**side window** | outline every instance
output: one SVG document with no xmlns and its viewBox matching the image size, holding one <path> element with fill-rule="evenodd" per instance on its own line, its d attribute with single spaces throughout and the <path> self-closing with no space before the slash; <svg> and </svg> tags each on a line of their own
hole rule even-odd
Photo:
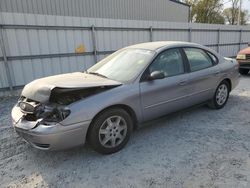
<svg viewBox="0 0 250 188">
<path fill-rule="evenodd" d="M 155 71 L 162 71 L 166 77 L 172 76 L 184 73 L 184 68 L 183 63 L 182 56 L 179 50 L 180 49 L 169 49 L 159 54 L 154 61 L 149 67 L 149 72 L 151 73 Z"/>
<path fill-rule="evenodd" d="M 184 50 L 186 54 L 187 58 L 189 62 L 191 71 L 196 71 L 200 70 L 213 66 L 213 63 L 211 59 L 207 53 L 201 49 L 195 48 L 184 48 Z"/>
<path fill-rule="evenodd" d="M 217 57 L 213 54 L 209 52 L 207 52 L 209 56 L 210 56 L 214 63 L 215 64 L 219 63 L 218 62 L 218 61 Z"/>
</svg>

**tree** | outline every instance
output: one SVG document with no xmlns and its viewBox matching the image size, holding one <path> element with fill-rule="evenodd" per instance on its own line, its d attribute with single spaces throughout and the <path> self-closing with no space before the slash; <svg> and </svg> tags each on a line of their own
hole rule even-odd
<svg viewBox="0 0 250 188">
<path fill-rule="evenodd" d="M 232 19 L 231 22 L 232 20 L 232 24 L 233 26 L 235 22 L 236 22 L 238 14 L 238 6 L 239 0 L 231 0 L 232 6 L 231 10 L 229 9 L 231 13 L 231 17 Z"/>
<path fill-rule="evenodd" d="M 238 13 L 239 9 L 233 10 L 232 6 L 231 8 L 228 8 L 223 11 L 223 14 L 227 23 L 231 25 L 236 25 L 238 21 L 237 22 Z M 246 10 L 242 11 L 241 12 L 241 18 L 240 23 L 241 21 L 240 25 L 246 25 L 248 20 L 248 11 Z"/>
<path fill-rule="evenodd" d="M 236 25 L 238 21 L 239 5 L 239 0 L 231 0 L 232 7 L 230 8 L 225 9 L 223 12 L 223 14 L 225 18 L 226 22 L 227 22 L 232 25 Z M 247 23 L 248 19 L 248 11 L 246 10 L 242 11 L 241 12 L 241 18 L 240 22 L 241 25 L 245 25 Z"/>
<path fill-rule="evenodd" d="M 219 24 L 224 24 L 225 22 L 225 20 L 222 14 L 223 5 L 222 0 L 185 0 L 185 2 L 191 6 L 191 20 L 194 22 L 202 23 Z"/>
<path fill-rule="evenodd" d="M 190 21 L 193 22 L 195 22 L 196 12 L 195 11 L 198 1 L 199 0 L 184 0 L 184 2 L 188 4 L 189 6 L 190 4 L 191 10 Z"/>
</svg>

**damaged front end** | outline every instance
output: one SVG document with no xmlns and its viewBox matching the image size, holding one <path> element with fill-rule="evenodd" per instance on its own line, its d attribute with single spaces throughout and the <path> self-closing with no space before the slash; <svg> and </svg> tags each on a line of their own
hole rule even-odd
<svg viewBox="0 0 250 188">
<path fill-rule="evenodd" d="M 47 125 L 48 125 L 60 122 L 64 119 L 70 114 L 70 110 L 64 105 L 57 104 L 53 103 L 49 104 L 43 104 L 39 102 L 26 98 L 22 96 L 19 100 L 17 106 L 18 107 L 19 107 L 23 114 L 23 119 L 27 121 L 36 121 L 42 124 Z"/>
<path fill-rule="evenodd" d="M 91 122 L 91 120 L 84 117 L 78 119 L 74 118 L 76 112 L 72 106 L 73 104 L 92 96 L 118 86 L 122 84 L 112 80 L 106 79 L 93 75 L 78 72 L 76 73 L 72 73 L 53 76 L 35 80 L 25 86 L 17 103 L 13 108 L 11 114 L 13 126 L 17 134 L 29 143 L 36 148 L 44 150 L 54 150 L 70 148 L 85 143 L 88 128 Z M 87 108 L 85 105 L 78 108 Z"/>
<path fill-rule="evenodd" d="M 53 88 L 50 92 L 49 100 L 46 102 L 41 102 L 28 98 L 24 96 L 21 96 L 17 104 L 23 114 L 22 118 L 27 121 L 38 122 L 36 126 L 40 124 L 47 125 L 58 123 L 62 121 L 70 115 L 70 110 L 68 107 L 70 104 L 107 90 L 117 86 L 97 86 L 99 87 L 83 88 L 61 88 L 57 87 Z"/>
<path fill-rule="evenodd" d="M 85 98 L 99 93 L 115 87 L 116 86 L 97 86 L 99 87 L 81 88 L 59 88 L 57 87 L 52 90 L 51 93 L 49 101 L 52 103 L 54 103 L 62 105 L 68 105 L 72 103 L 80 100 Z"/>
</svg>

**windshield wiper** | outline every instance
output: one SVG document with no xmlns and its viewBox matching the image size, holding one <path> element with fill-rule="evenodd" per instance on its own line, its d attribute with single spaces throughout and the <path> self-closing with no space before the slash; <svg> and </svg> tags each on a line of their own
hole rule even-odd
<svg viewBox="0 0 250 188">
<path fill-rule="evenodd" d="M 108 78 L 106 76 L 96 72 L 90 72 L 86 71 L 87 74 L 91 74 L 99 76 L 104 78 Z"/>
</svg>

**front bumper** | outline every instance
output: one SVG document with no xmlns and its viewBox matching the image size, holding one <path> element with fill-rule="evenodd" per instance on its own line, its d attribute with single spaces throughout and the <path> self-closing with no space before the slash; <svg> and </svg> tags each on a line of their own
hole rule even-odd
<svg viewBox="0 0 250 188">
<path fill-rule="evenodd" d="M 237 60 L 239 64 L 239 68 L 242 69 L 249 69 L 250 71 L 250 59 L 246 59 L 248 60 Z"/>
<path fill-rule="evenodd" d="M 90 121 L 81 122 L 65 126 L 60 124 L 61 123 L 56 123 L 51 125 L 47 125 L 39 124 L 39 121 L 28 121 L 23 118 L 23 115 L 19 108 L 20 107 L 15 106 L 12 111 L 13 126 L 16 132 L 22 137 L 29 143 L 36 148 L 43 150 L 59 150 L 71 148 L 79 145 L 83 145 L 85 142 L 88 128 L 90 124 Z"/>
</svg>

